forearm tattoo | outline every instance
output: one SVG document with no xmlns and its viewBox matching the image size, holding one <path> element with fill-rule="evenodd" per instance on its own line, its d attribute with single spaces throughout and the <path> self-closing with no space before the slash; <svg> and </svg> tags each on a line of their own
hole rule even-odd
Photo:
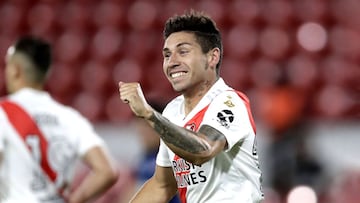
<svg viewBox="0 0 360 203">
<path fill-rule="evenodd" d="M 199 153 L 208 150 L 209 146 L 196 137 L 193 135 L 197 134 L 192 131 L 188 130 L 188 129 L 177 126 L 164 117 L 159 113 L 158 112 L 154 112 L 152 116 L 148 119 L 154 123 L 154 129 L 159 133 L 161 138 L 166 142 L 191 153 Z"/>
</svg>

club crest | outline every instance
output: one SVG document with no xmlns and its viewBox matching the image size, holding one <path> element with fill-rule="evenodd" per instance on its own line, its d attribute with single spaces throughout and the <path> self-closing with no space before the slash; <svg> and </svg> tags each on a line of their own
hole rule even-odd
<svg viewBox="0 0 360 203">
<path fill-rule="evenodd" d="M 196 127 L 195 123 L 192 123 L 188 124 L 184 127 L 187 129 L 193 131 L 195 131 Z"/>
</svg>

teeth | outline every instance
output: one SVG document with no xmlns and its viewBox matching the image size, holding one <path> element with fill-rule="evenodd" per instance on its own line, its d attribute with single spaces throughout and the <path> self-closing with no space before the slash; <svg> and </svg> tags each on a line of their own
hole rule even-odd
<svg viewBox="0 0 360 203">
<path fill-rule="evenodd" d="M 174 78 L 179 77 L 186 74 L 185 72 L 179 72 L 171 74 L 171 77 Z"/>
</svg>

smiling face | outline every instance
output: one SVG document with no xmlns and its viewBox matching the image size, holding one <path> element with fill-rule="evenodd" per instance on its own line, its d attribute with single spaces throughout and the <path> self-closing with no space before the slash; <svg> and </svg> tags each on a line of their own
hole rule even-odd
<svg viewBox="0 0 360 203">
<path fill-rule="evenodd" d="M 217 78 L 215 67 L 219 59 L 220 50 L 216 48 L 211 50 L 207 53 L 203 53 L 200 44 L 197 42 L 194 34 L 190 32 L 183 32 L 176 32 L 170 35 L 165 41 L 163 51 L 163 55 L 164 59 L 163 64 L 163 70 L 166 76 L 172 85 L 173 89 L 178 92 L 185 93 L 192 93 L 200 91 L 207 91 L 215 82 Z"/>
</svg>

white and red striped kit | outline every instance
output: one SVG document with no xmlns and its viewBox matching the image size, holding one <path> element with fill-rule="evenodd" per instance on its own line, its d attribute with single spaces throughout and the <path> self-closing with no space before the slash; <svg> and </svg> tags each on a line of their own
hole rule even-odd
<svg viewBox="0 0 360 203">
<path fill-rule="evenodd" d="M 224 134 L 227 140 L 227 148 L 211 160 L 200 166 L 196 166 L 184 160 L 176 155 L 161 141 L 157 159 L 157 165 L 164 167 L 172 167 L 178 186 L 178 191 L 183 203 L 205 202 L 208 203 L 255 203 L 260 202 L 263 198 L 263 194 L 261 190 L 261 174 L 255 140 L 256 128 L 252 116 L 249 102 L 246 96 L 240 92 L 236 91 L 231 88 L 220 78 L 189 114 L 185 116 L 184 109 L 184 100 L 183 96 L 179 96 L 170 102 L 163 111 L 164 116 L 174 123 L 192 130 L 197 131 L 200 126 L 205 124 L 213 127 Z"/>
<path fill-rule="evenodd" d="M 63 188 L 71 182 L 78 158 L 85 154 L 91 148 L 97 146 L 101 146 L 105 143 L 97 134 L 87 119 L 86 119 L 76 111 L 57 102 L 46 92 L 28 88 L 24 88 L 1 100 L 0 115 L 0 150 L 4 156 L 0 166 L 0 202 L 4 203 L 17 202 L 35 203 L 42 202 L 50 203 L 63 202 L 62 196 Z"/>
</svg>

